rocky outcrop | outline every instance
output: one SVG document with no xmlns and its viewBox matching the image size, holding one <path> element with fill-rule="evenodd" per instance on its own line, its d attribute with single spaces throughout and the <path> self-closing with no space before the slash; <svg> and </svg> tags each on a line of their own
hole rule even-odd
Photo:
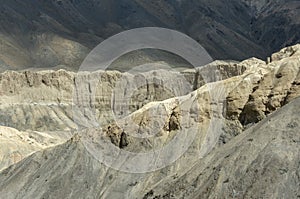
<svg viewBox="0 0 300 199">
<path fill-rule="evenodd" d="M 233 119 L 237 119 L 244 125 L 255 123 L 261 120 L 271 113 L 294 99 L 299 96 L 300 92 L 299 87 L 297 84 L 299 76 L 299 65 L 300 65 L 298 53 L 299 53 L 299 45 L 284 49 L 278 53 L 273 55 L 272 57 L 277 57 L 277 59 L 274 58 L 273 62 L 267 65 L 259 62 L 254 72 L 257 74 L 256 79 L 244 78 L 234 90 L 227 96 L 227 117 Z"/>
</svg>

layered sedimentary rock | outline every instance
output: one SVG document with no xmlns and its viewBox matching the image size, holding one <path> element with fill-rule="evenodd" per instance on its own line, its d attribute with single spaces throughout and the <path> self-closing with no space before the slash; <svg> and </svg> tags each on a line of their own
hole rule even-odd
<svg viewBox="0 0 300 199">
<path fill-rule="evenodd" d="M 115 71 L 98 71 L 90 73 L 82 71 L 77 73 L 64 71 L 65 70 L 35 72 L 31 71 L 19 72 L 8 71 L 0 74 L 0 110 L 0 125 L 9 126 L 22 130 L 28 129 L 41 131 L 48 130 L 70 130 L 78 128 L 73 119 L 74 105 L 81 105 L 97 111 L 97 121 L 111 120 L 111 110 L 119 102 L 115 100 L 130 100 L 128 105 L 130 113 L 137 110 L 149 102 L 154 101 L 158 101 L 187 94 L 207 83 L 223 79 L 242 74 L 246 68 L 235 63 L 215 62 L 206 67 L 197 69 L 189 69 L 180 73 L 175 70 L 170 72 L 165 70 L 153 71 L 138 74 L 122 73 Z"/>
</svg>

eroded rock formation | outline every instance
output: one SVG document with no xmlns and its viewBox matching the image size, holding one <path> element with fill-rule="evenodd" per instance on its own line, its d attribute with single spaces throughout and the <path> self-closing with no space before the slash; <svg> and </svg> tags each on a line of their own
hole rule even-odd
<svg viewBox="0 0 300 199">
<path fill-rule="evenodd" d="M 77 74 L 64 71 L 24 72 L 6 72 L 1 74 L 0 83 L 2 89 L 0 101 L 1 125 L 15 127 L 21 132 L 2 126 L 0 137 L 8 147 L 1 151 L 4 157 L 10 157 L 1 162 L 3 169 L 0 173 L 0 195 L 6 198 L 93 198 L 199 198 L 279 197 L 299 198 L 299 130 L 299 94 L 300 45 L 296 45 L 285 49 L 274 55 L 270 64 L 254 58 L 238 63 L 216 62 L 199 69 L 179 72 L 159 71 L 152 71 L 140 74 L 132 74 L 113 71 L 81 72 Z M 17 140 L 16 145 L 11 148 L 10 140 Z M 149 154 L 147 159 L 139 154 Z M 21 135 L 15 137 L 10 134 Z"/>
</svg>

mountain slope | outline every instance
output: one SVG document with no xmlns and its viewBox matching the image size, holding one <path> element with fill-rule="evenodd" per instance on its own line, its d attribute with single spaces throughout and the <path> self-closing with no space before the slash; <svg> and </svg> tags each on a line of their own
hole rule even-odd
<svg viewBox="0 0 300 199">
<path fill-rule="evenodd" d="M 125 0 L 88 0 L 84 1 L 76 0 L 60 0 L 50 1 L 28 0 L 3 0 L 0 6 L 0 48 L 1 69 L 19 69 L 31 67 L 42 68 L 56 67 L 76 69 L 89 51 L 106 38 L 122 31 L 138 27 L 155 26 L 175 29 L 187 34 L 196 40 L 216 59 L 235 59 L 240 60 L 254 56 L 265 59 L 267 55 L 284 47 L 299 42 L 299 2 L 284 0 L 258 5 L 254 5 L 236 0 L 224 2 L 220 0 L 209 1 L 205 0 L 179 1 L 165 0 L 153 1 L 137 0 L 133 1 Z M 144 56 L 146 60 L 153 57 L 157 57 L 160 53 L 147 51 Z M 172 59 L 166 55 L 164 62 Z"/>
</svg>

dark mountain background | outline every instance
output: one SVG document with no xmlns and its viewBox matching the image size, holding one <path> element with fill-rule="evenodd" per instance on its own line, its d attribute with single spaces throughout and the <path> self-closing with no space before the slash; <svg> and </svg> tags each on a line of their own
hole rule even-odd
<svg viewBox="0 0 300 199">
<path fill-rule="evenodd" d="M 221 59 L 240 60 L 254 56 L 264 59 L 272 53 L 286 46 L 300 42 L 300 1 L 282 0 L 148 0 L 0 0 L 0 64 L 2 69 L 45 68 L 51 67 L 76 69 L 90 50 L 106 38 L 122 31 L 138 27 L 153 26 L 175 29 L 187 34 L 200 43 L 210 54 L 215 59 Z M 146 51 L 141 54 L 148 59 L 158 61 L 163 58 L 155 51 Z M 173 58 L 167 56 L 167 60 Z"/>
</svg>

